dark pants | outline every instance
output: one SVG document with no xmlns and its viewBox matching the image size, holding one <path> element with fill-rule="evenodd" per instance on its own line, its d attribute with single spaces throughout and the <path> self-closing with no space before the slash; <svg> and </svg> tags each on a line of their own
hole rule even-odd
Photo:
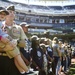
<svg viewBox="0 0 75 75">
<path fill-rule="evenodd" d="M 28 51 L 24 50 L 24 48 L 20 48 L 20 50 L 24 57 L 29 61 L 30 61 L 30 55 Z"/>
<path fill-rule="evenodd" d="M 64 71 L 66 71 L 66 57 L 65 60 L 63 60 Z"/>
<path fill-rule="evenodd" d="M 54 74 L 55 75 L 56 73 L 56 68 L 59 58 L 60 57 L 54 57 L 54 60 L 52 64 L 52 70 Z"/>
<path fill-rule="evenodd" d="M 9 57 L 5 56 L 0 56 L 0 75 L 21 75 L 17 68 L 16 67 L 14 63 L 14 59 L 9 59 Z"/>
</svg>

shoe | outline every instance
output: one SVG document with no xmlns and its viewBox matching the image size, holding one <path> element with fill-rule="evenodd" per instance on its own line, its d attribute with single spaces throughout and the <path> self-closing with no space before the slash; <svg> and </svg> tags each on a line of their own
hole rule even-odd
<svg viewBox="0 0 75 75">
<path fill-rule="evenodd" d="M 67 74 L 66 70 L 65 72 L 64 70 L 64 74 Z"/>
<path fill-rule="evenodd" d="M 35 73 L 32 71 L 30 71 L 24 74 L 26 75 L 30 74 L 28 75 L 33 74 Z"/>
</svg>

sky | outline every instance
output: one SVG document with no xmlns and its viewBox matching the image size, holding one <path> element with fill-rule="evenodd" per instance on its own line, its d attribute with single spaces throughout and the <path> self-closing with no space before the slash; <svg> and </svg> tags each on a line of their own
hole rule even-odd
<svg viewBox="0 0 75 75">
<path fill-rule="evenodd" d="M 53 6 L 51 5 L 61 5 L 61 6 L 65 5 L 69 5 L 74 4 L 75 6 L 75 0 L 65 1 L 67 2 L 63 1 L 55 1 L 57 2 L 53 1 L 49 2 L 45 1 L 47 2 L 41 1 L 37 0 L 39 1 L 35 0 L 8 0 L 10 1 L 22 3 L 28 4 L 41 5 L 45 5 L 45 6 L 49 5 Z"/>
</svg>

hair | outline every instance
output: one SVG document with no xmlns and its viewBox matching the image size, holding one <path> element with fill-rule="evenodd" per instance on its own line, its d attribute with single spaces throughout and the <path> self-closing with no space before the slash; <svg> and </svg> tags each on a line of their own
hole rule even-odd
<svg viewBox="0 0 75 75">
<path fill-rule="evenodd" d="M 34 57 L 35 56 L 36 56 L 37 49 L 37 45 L 36 40 L 32 40 L 32 42 L 31 46 L 33 53 L 32 51 Z"/>
</svg>

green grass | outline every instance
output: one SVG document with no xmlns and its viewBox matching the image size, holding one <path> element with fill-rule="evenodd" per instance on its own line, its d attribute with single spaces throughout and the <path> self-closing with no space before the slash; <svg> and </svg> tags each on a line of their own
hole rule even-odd
<svg viewBox="0 0 75 75">
<path fill-rule="evenodd" d="M 72 69 L 71 67 L 68 73 L 68 75 L 75 75 L 75 68 L 73 67 Z M 74 66 L 75 66 L 75 65 L 74 64 Z"/>
</svg>

